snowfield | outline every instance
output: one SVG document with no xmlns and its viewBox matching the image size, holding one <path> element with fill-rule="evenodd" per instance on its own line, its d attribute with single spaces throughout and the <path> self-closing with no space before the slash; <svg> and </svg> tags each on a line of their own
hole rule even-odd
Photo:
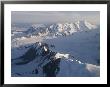
<svg viewBox="0 0 110 87">
<path fill-rule="evenodd" d="M 92 30 L 85 32 L 86 31 L 80 32 L 74 33 L 74 34 L 69 36 L 56 38 L 52 39 L 46 39 L 42 42 L 48 43 L 51 49 L 55 51 L 55 52 L 66 53 L 73 55 L 74 57 L 82 61 L 82 62 L 86 62 L 92 64 L 99 65 L 97 60 L 101 60 L 99 59 L 100 57 L 100 35 L 99 31 L 100 33 L 99 29 L 94 29 L 96 30 Z M 51 47 L 52 44 L 55 47 Z"/>
<path fill-rule="evenodd" d="M 11 76 L 14 77 L 95 77 L 100 76 L 100 27 L 92 24 L 86 21 L 77 21 L 79 22 L 71 23 L 60 23 L 47 25 L 41 24 L 34 24 L 30 27 L 24 30 L 20 30 L 13 29 L 11 43 L 11 68 Z"/>
<path fill-rule="evenodd" d="M 95 65 L 90 64 L 86 64 L 79 62 L 75 60 L 71 61 L 72 60 L 68 60 L 62 59 L 61 63 L 60 64 L 60 68 L 61 66 L 59 73 L 56 75 L 60 77 L 66 77 L 64 76 L 69 77 L 69 76 L 72 77 L 89 77 L 96 76 L 100 76 L 100 67 Z"/>
</svg>

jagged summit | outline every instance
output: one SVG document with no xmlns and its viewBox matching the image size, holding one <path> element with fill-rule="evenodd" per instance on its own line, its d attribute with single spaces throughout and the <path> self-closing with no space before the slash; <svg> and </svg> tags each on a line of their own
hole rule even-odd
<svg viewBox="0 0 110 87">
<path fill-rule="evenodd" d="M 96 76 L 98 75 L 99 77 L 98 71 L 99 73 L 98 67 L 93 65 L 90 65 L 83 63 L 75 58 L 73 58 L 75 57 L 69 54 L 64 54 L 56 52 L 51 51 L 49 48 L 48 44 L 39 42 L 36 42 L 36 43 L 30 46 L 29 45 L 29 50 L 23 55 L 20 57 L 16 59 L 14 59 L 12 60 L 12 64 L 16 65 L 14 69 L 13 67 L 14 74 L 13 72 L 12 76 L 39 76 L 39 75 L 42 76 L 54 77 L 55 76 Z M 22 67 L 20 67 L 25 65 L 26 66 L 30 65 L 30 67 L 33 67 L 33 70 L 29 69 L 31 70 L 27 71 L 32 73 L 25 73 L 25 75 L 22 72 L 24 71 L 18 73 L 16 70 L 16 67 L 22 70 Z M 97 71 L 92 73 L 90 68 L 94 69 Z M 33 71 L 37 71 L 37 73 L 33 73 Z M 82 72 L 85 74 L 80 74 L 80 72 Z M 68 73 L 69 72 L 71 71 L 71 73 Z M 76 70 L 78 71 L 73 71 Z M 86 68 L 87 66 L 88 68 Z M 89 69 L 90 69 L 89 71 L 88 69 Z M 68 74 L 66 74 L 67 72 Z M 69 66 L 71 67 L 68 67 Z M 66 70 L 66 73 L 65 72 Z M 75 73 L 76 72 L 78 73 Z"/>
<path fill-rule="evenodd" d="M 58 36 L 63 35 L 70 35 L 74 33 L 75 32 L 82 31 L 86 31 L 92 29 L 96 29 L 97 27 L 97 26 L 90 23 L 85 20 L 81 21 L 83 20 L 79 21 L 78 21 L 74 23 L 60 23 L 52 24 L 47 26 L 42 24 L 34 24 L 26 31 L 25 32 L 26 34 L 31 35 L 39 35 L 39 33 L 42 34 L 46 33 Z"/>
</svg>

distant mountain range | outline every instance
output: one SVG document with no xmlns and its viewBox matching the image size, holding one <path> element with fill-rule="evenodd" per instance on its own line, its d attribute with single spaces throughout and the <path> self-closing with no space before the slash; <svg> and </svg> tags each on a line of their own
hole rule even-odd
<svg viewBox="0 0 110 87">
<path fill-rule="evenodd" d="M 32 25 L 27 31 L 23 32 L 27 34 L 25 35 L 40 35 L 44 33 L 47 33 L 49 35 L 61 36 L 61 35 L 65 36 L 63 35 L 69 35 L 74 33 L 75 32 L 81 31 L 85 31 L 98 28 L 98 26 L 92 24 L 86 21 L 78 21 L 74 23 L 58 23 L 49 25 L 41 24 L 36 24 Z"/>
</svg>

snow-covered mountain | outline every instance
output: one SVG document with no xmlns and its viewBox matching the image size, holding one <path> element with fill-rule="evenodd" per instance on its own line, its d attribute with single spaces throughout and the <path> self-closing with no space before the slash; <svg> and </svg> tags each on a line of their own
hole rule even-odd
<svg viewBox="0 0 110 87">
<path fill-rule="evenodd" d="M 47 24 L 33 24 L 29 27 L 26 29 L 26 27 L 23 28 L 19 27 L 21 28 L 16 28 L 15 25 L 12 29 L 12 31 L 11 36 L 12 40 L 17 38 L 21 39 L 19 38 L 25 37 L 27 38 L 35 36 L 43 36 L 47 38 L 53 37 L 51 38 L 53 38 L 61 36 L 65 36 L 74 34 L 75 32 L 88 31 L 92 29 L 96 29 L 100 27 L 97 25 L 92 24 L 85 20 L 83 21 L 79 21 L 72 23 L 61 23 Z"/>
<path fill-rule="evenodd" d="M 100 28 L 99 30 L 100 27 L 96 25 L 94 25 L 86 21 L 78 21 L 74 23 L 66 23 L 46 24 L 34 24 L 27 29 L 23 30 L 21 29 L 16 30 L 16 29 L 12 31 L 11 50 L 12 68 L 11 66 L 12 72 L 11 70 L 12 76 L 19 76 L 21 77 L 26 76 L 24 77 L 31 76 L 43 77 L 45 76 L 52 77 L 56 76 L 61 77 L 59 76 L 68 77 L 81 77 L 96 76 L 100 76 Z"/>
<path fill-rule="evenodd" d="M 47 27 L 43 24 L 33 24 L 28 30 L 23 33 L 26 33 L 26 35 L 39 35 L 39 33 L 46 33 L 46 29 Z"/>
<path fill-rule="evenodd" d="M 63 54 L 56 52 L 51 51 L 49 48 L 48 44 L 44 43 L 40 43 L 38 42 L 30 46 L 29 47 L 29 48 L 25 54 L 20 57 L 16 59 L 12 59 L 12 76 L 48 76 L 46 77 L 65 76 L 63 77 L 70 76 L 78 77 L 87 76 L 85 77 L 90 76 L 90 77 L 93 76 L 99 76 L 100 74 L 99 75 L 100 69 L 100 67 L 92 64 L 83 63 L 80 61 L 74 58 L 74 56 L 67 54 Z"/>
<path fill-rule="evenodd" d="M 95 29 L 98 27 L 95 25 L 93 25 L 86 21 L 78 21 L 74 23 L 60 23 L 51 25 L 48 30 L 53 33 L 57 35 L 70 35 L 74 33 L 75 32 L 82 31 L 86 31 L 91 29 Z"/>
<path fill-rule="evenodd" d="M 25 35 L 37 35 L 41 34 L 48 33 L 48 35 L 62 36 L 63 34 L 63 36 L 68 35 L 70 35 L 74 33 L 74 32 L 83 31 L 87 31 L 91 29 L 96 29 L 97 27 L 97 26 L 90 23 L 85 20 L 86 21 L 78 21 L 74 23 L 58 23 L 49 25 L 41 24 L 33 24 L 27 31 L 23 32 L 27 34 Z"/>
<path fill-rule="evenodd" d="M 48 44 L 49 44 L 51 50 L 52 49 L 54 51 L 62 53 L 67 53 L 73 55 L 77 58 L 83 62 L 87 62 L 91 64 L 99 65 L 100 63 L 99 64 L 100 60 L 99 62 L 100 58 L 100 50 L 99 52 L 100 48 L 100 30 L 98 29 L 92 29 L 94 30 L 90 30 L 86 32 L 85 31 L 79 32 L 77 32 L 72 35 L 67 36 L 63 37 L 61 37 L 50 39 L 45 39 L 42 41 Z"/>
</svg>

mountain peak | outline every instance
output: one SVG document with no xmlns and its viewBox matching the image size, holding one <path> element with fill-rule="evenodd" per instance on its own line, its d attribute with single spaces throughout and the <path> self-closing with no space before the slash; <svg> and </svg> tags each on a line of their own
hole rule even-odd
<svg viewBox="0 0 110 87">
<path fill-rule="evenodd" d="M 97 26 L 92 24 L 86 20 L 80 20 L 76 22 L 75 23 L 78 29 L 82 30 L 80 31 L 85 30 L 96 29 L 97 27 Z"/>
</svg>

